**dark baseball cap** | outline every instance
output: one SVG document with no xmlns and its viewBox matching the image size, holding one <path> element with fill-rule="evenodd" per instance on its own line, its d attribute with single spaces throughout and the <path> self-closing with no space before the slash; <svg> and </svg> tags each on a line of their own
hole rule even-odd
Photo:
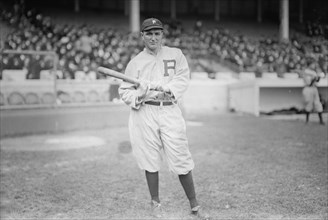
<svg viewBox="0 0 328 220">
<path fill-rule="evenodd" d="M 144 20 L 141 26 L 141 31 L 146 31 L 152 29 L 162 29 L 163 31 L 163 26 L 161 21 L 155 18 L 149 18 Z"/>
</svg>

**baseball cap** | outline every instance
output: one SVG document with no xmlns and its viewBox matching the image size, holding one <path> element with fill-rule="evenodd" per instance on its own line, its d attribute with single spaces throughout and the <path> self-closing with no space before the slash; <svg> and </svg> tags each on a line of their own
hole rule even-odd
<svg viewBox="0 0 328 220">
<path fill-rule="evenodd" d="M 155 18 L 149 18 L 144 20 L 141 26 L 141 31 L 146 31 L 152 29 L 163 29 L 163 26 L 161 21 Z"/>
</svg>

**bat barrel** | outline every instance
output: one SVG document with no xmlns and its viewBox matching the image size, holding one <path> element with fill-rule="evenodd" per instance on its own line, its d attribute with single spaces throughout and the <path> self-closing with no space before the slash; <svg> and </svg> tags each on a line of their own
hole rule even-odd
<svg viewBox="0 0 328 220">
<path fill-rule="evenodd" d="M 98 67 L 97 70 L 98 72 L 106 74 L 110 74 L 110 72 L 108 68 L 102 67 Z"/>
<path fill-rule="evenodd" d="M 103 67 L 99 67 L 98 66 L 97 71 L 105 75 L 110 76 L 115 78 L 120 79 L 127 82 L 138 85 L 140 84 L 139 80 L 131 77 L 119 72 L 108 68 Z"/>
</svg>

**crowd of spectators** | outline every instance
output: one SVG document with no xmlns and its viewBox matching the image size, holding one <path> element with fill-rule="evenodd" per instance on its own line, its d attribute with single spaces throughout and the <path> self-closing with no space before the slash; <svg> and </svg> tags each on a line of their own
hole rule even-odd
<svg viewBox="0 0 328 220">
<path fill-rule="evenodd" d="M 198 26 L 193 33 L 183 33 L 177 36 L 168 39 L 169 43 L 179 47 L 185 50 L 186 54 L 192 54 L 192 59 L 196 60 L 201 57 L 231 64 L 239 72 L 254 72 L 258 73 L 269 72 L 275 72 L 279 75 L 288 72 L 293 72 L 300 73 L 302 69 L 309 68 L 310 64 L 315 63 L 314 67 L 317 72 L 321 72 L 328 73 L 328 41 L 324 37 L 317 35 L 317 37 L 307 37 L 300 34 L 294 34 L 291 38 L 289 42 L 281 42 L 268 38 L 261 40 L 248 39 L 246 36 L 233 34 L 224 28 L 205 29 Z"/>
<path fill-rule="evenodd" d="M 55 51 L 58 56 L 58 62 L 54 63 L 54 59 L 48 56 L 39 55 L 9 54 L 1 54 L 1 69 L 28 69 L 27 79 L 40 79 L 40 70 L 53 68 L 55 64 L 58 71 L 57 78 L 68 79 L 97 79 L 105 77 L 96 72 L 97 66 L 103 66 L 123 72 L 128 61 L 143 49 L 138 34 L 126 32 L 120 29 L 93 27 L 84 24 L 78 25 L 54 24 L 50 18 L 44 16 L 36 10 L 28 10 L 16 3 L 13 10 L 0 9 L 0 19 L 12 27 L 14 31 L 8 35 L 4 42 L 3 49 L 20 50 Z M 240 72 L 255 72 L 259 75 L 264 72 L 276 72 L 281 75 L 287 72 L 298 72 L 307 67 L 312 63 L 316 63 L 315 70 L 321 72 L 328 73 L 328 42 L 324 37 L 307 37 L 300 35 L 292 36 L 289 42 L 280 42 L 269 38 L 262 40 L 249 39 L 243 35 L 236 35 L 221 27 L 210 29 L 203 27 L 199 20 L 196 24 L 193 31 L 184 31 L 182 23 L 175 21 L 166 24 L 165 33 L 165 44 L 181 48 L 186 55 L 192 70 L 199 63 L 198 59 L 205 59 L 228 63 Z"/>
<path fill-rule="evenodd" d="M 100 29 L 89 27 L 86 25 L 75 26 L 56 24 L 52 24 L 50 17 L 45 17 L 40 13 L 35 10 L 29 10 L 25 13 L 18 9 L 17 4 L 14 12 L 6 11 L 1 11 L 1 19 L 7 22 L 11 26 L 15 27 L 14 31 L 8 35 L 4 43 L 4 49 L 18 50 L 43 51 L 55 51 L 58 56 L 57 69 L 64 74 L 56 76 L 59 78 L 74 79 L 77 72 L 82 71 L 88 74 L 92 75 L 96 74 L 96 67 L 100 65 L 120 71 L 123 70 L 130 57 L 138 53 L 139 44 L 137 36 L 109 28 L 107 29 Z M 18 69 L 27 68 L 31 74 L 27 76 L 30 79 L 39 78 L 39 70 L 44 69 L 52 69 L 54 64 L 54 57 L 39 55 L 28 55 L 2 54 L 2 69 Z M 103 77 L 100 75 L 96 75 L 89 78 L 98 78 Z"/>
<path fill-rule="evenodd" d="M 328 39 L 328 24 L 323 24 L 317 21 L 313 22 L 307 21 L 305 27 L 305 32 L 307 36 L 312 37 L 319 37 L 317 36 L 324 37 L 326 39 Z"/>
</svg>

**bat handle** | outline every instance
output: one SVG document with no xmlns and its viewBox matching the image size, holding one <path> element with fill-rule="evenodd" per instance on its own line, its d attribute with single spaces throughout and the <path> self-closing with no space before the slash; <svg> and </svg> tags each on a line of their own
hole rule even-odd
<svg viewBox="0 0 328 220">
<path fill-rule="evenodd" d="M 133 83 L 136 87 L 137 89 L 140 85 L 140 83 L 139 82 L 135 82 Z M 132 83 L 125 80 L 122 81 L 125 82 Z"/>
</svg>

